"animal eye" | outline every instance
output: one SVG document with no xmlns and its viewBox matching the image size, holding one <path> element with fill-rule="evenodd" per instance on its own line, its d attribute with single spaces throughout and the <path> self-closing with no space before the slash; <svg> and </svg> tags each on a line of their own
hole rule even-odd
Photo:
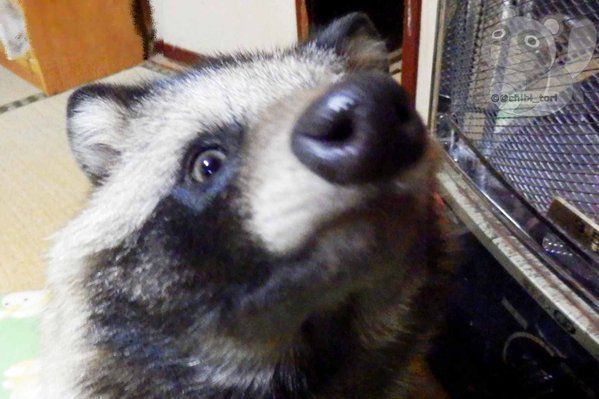
<svg viewBox="0 0 599 399">
<path fill-rule="evenodd" d="M 226 158 L 226 154 L 222 151 L 217 149 L 211 149 L 202 152 L 197 155 L 192 164 L 190 173 L 192 178 L 197 182 L 203 182 L 207 180 L 221 168 Z"/>
</svg>

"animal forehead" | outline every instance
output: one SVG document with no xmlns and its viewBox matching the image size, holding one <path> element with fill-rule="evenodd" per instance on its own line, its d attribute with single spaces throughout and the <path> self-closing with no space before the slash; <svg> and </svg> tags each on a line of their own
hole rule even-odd
<svg viewBox="0 0 599 399">
<path fill-rule="evenodd" d="M 292 93 L 297 90 L 331 84 L 343 74 L 341 62 L 331 53 L 320 51 L 317 58 L 316 54 L 286 55 L 274 55 L 217 67 L 207 67 L 158 84 L 134 113 L 135 117 L 130 122 L 130 134 L 123 145 L 121 161 L 110 182 L 130 181 L 133 176 L 162 176 L 148 180 L 148 190 L 137 190 L 132 196 L 150 194 L 161 197 L 181 166 L 180 162 L 190 144 L 202 134 L 228 132 L 227 126 L 240 125 L 250 128 L 270 106 L 284 98 L 289 98 L 293 101 Z M 105 184 L 102 191 L 112 191 L 112 184 Z"/>
<path fill-rule="evenodd" d="M 228 63 L 220 66 L 208 66 L 188 73 L 164 83 L 150 100 L 153 115 L 163 115 L 166 120 L 170 114 L 180 118 L 186 115 L 191 119 L 208 125 L 226 123 L 232 120 L 244 120 L 253 118 L 268 105 L 290 95 L 294 90 L 319 86 L 334 81 L 341 71 L 337 60 L 329 53 L 323 51 L 318 60 L 313 54 L 259 56 L 254 59 Z"/>
</svg>

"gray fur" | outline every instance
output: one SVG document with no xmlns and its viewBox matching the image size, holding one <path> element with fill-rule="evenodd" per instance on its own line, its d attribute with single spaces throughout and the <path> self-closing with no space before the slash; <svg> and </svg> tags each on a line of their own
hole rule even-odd
<svg viewBox="0 0 599 399">
<path fill-rule="evenodd" d="M 75 92 L 69 106 L 69 136 L 75 158 L 96 185 L 85 210 L 57 235 L 50 256 L 48 284 L 52 299 L 45 325 L 44 393 L 47 398 L 362 398 L 384 398 L 411 393 L 414 382 L 409 365 L 422 354 L 437 318 L 447 273 L 440 268 L 441 236 L 433 203 L 436 146 L 431 143 L 418 163 L 392 181 L 368 185 L 337 186 L 313 174 L 294 157 L 289 146 L 291 129 L 302 111 L 323 90 L 358 69 L 379 69 L 385 57 L 382 45 L 361 15 L 354 15 L 333 25 L 313 42 L 273 53 L 226 57 L 182 75 L 137 88 L 94 86 Z M 200 187 L 186 178 L 187 163 L 195 148 L 216 143 L 228 150 L 228 162 L 210 184 Z"/>
</svg>

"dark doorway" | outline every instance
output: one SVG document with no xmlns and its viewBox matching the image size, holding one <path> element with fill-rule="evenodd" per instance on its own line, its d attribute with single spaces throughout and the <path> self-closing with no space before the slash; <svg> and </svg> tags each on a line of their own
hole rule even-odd
<svg viewBox="0 0 599 399">
<path fill-rule="evenodd" d="M 306 0 L 306 10 L 311 31 L 327 24 L 336 18 L 351 12 L 358 11 L 364 12 L 370 17 L 385 40 L 389 51 L 395 50 L 401 47 L 403 35 L 403 27 L 404 1 L 374 0 L 346 0 L 342 1 L 338 0 L 329 1 L 315 0 Z"/>
</svg>

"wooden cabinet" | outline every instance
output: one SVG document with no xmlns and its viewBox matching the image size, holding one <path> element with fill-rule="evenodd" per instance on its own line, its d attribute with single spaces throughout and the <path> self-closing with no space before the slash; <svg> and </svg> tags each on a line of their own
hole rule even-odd
<svg viewBox="0 0 599 399">
<path fill-rule="evenodd" d="M 134 18 L 134 0 L 13 0 L 23 10 L 30 46 L 30 50 L 25 56 L 15 60 L 7 60 L 4 49 L 0 48 L 0 64 L 42 89 L 48 94 L 53 94 L 114 73 L 140 63 L 144 55 L 142 38 Z"/>
</svg>

